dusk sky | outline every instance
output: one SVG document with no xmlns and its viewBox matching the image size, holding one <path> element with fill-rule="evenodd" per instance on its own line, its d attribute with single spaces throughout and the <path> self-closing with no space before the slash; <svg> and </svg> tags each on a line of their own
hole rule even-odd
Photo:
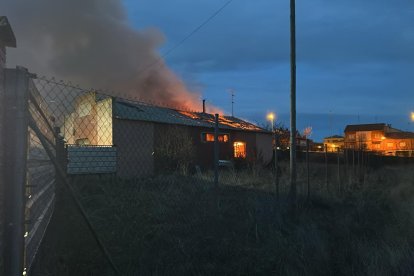
<svg viewBox="0 0 414 276">
<path fill-rule="evenodd" d="M 409 130 L 409 113 L 414 107 L 414 2 L 410 0 L 329 1 L 325 0 L 297 1 L 297 87 L 298 125 L 299 131 L 308 125 L 313 126 L 313 138 L 320 139 L 331 132 L 340 134 L 346 123 L 364 123 L 385 122 Z M 236 91 L 235 115 L 256 121 L 264 120 L 266 111 L 275 111 L 285 125 L 289 125 L 289 1 L 259 1 L 235 0 L 215 18 L 178 48 L 166 57 L 168 64 L 185 79 L 201 89 L 204 97 L 210 102 L 218 106 L 231 113 L 229 87 Z M 183 0 L 168 1 L 154 0 L 129 1 L 125 2 L 131 24 L 136 28 L 157 27 L 166 35 L 166 43 L 159 51 L 166 52 L 227 1 L 221 0 L 197 1 Z"/>
<path fill-rule="evenodd" d="M 328 135 L 341 134 L 346 124 L 384 122 L 405 130 L 414 130 L 414 123 L 410 123 L 409 116 L 414 107 L 414 2 L 410 0 L 359 0 L 339 1 L 315 0 L 311 1 L 297 1 L 297 95 L 298 131 L 312 125 L 314 139 L 319 140 Z M 289 1 L 252 0 L 234 0 L 206 25 L 172 51 L 170 50 L 228 1 L 224 0 L 193 1 L 189 0 L 126 0 L 122 3 L 129 27 L 140 32 L 153 27 L 163 34 L 164 41 L 156 47 L 161 55 L 170 51 L 165 58 L 166 64 L 183 79 L 190 90 L 200 92 L 209 104 L 217 106 L 230 115 L 231 108 L 230 88 L 235 90 L 235 116 L 264 124 L 267 111 L 277 112 L 280 123 L 289 126 L 290 65 L 289 60 Z M 12 24 L 16 23 L 16 38 L 24 45 L 17 7 L 8 14 L 7 6 L 17 6 L 16 2 L 7 0 L 3 6 Z M 12 53 L 9 65 L 13 65 L 13 57 L 19 56 L 18 49 Z"/>
</svg>

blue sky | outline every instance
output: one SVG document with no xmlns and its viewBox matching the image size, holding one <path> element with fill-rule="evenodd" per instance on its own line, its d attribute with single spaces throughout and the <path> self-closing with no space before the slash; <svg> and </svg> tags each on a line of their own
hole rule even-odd
<svg viewBox="0 0 414 276">
<path fill-rule="evenodd" d="M 313 137 L 320 140 L 325 135 L 340 133 L 347 123 L 363 123 L 386 122 L 404 129 L 414 129 L 409 124 L 409 112 L 414 109 L 414 2 L 406 0 L 387 1 L 383 0 L 349 1 L 337 1 L 317 0 L 313 1 L 297 1 L 297 84 L 298 128 L 302 129 L 309 125 L 313 126 Z M 283 124 L 289 125 L 289 1 L 249 0 L 233 0 L 215 19 L 166 57 L 166 61 L 192 88 L 200 90 L 207 101 L 222 108 L 228 113 L 231 109 L 228 87 L 236 90 L 235 115 L 254 121 L 264 121 L 266 111 L 276 111 Z M 136 28 L 155 27 L 164 33 L 166 41 L 160 49 L 161 54 L 171 48 L 223 4 L 225 0 L 194 1 L 186 0 L 166 1 L 158 0 L 125 0 L 125 5 L 130 23 Z"/>
<path fill-rule="evenodd" d="M 32 72 L 78 83 L 85 87 L 101 88 L 112 91 L 118 96 L 141 100 L 143 96 L 161 102 L 170 99 L 179 100 L 182 93 L 201 105 L 201 99 L 183 89 L 183 84 L 172 75 L 163 63 L 155 70 L 142 70 L 172 48 L 229 0 L 70 0 L 1 0 L 0 10 L 9 17 L 17 37 L 18 49 L 9 49 L 8 66 L 24 65 Z M 313 126 L 313 139 L 320 140 L 325 136 L 341 133 L 346 124 L 384 122 L 405 130 L 414 130 L 414 123 L 409 123 L 410 111 L 414 111 L 414 2 L 410 0 L 353 0 L 343 1 L 321 0 L 297 0 L 297 96 L 298 130 Z M 276 112 L 281 123 L 289 125 L 290 66 L 289 61 L 289 0 L 233 0 L 227 7 L 204 27 L 165 57 L 165 62 L 184 82 L 187 88 L 207 99 L 207 104 L 219 107 L 230 115 L 231 107 L 229 88 L 235 90 L 235 116 L 263 124 L 268 111 Z"/>
</svg>

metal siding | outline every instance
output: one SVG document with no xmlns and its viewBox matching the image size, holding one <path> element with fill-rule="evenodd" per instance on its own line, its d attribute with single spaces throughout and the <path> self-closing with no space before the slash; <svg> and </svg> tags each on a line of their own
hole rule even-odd
<svg viewBox="0 0 414 276">
<path fill-rule="evenodd" d="M 117 153 L 115 147 L 107 146 L 75 146 L 69 145 L 67 149 L 68 158 L 67 173 L 72 175 L 81 174 L 97 174 L 116 173 L 116 163 Z"/>
</svg>

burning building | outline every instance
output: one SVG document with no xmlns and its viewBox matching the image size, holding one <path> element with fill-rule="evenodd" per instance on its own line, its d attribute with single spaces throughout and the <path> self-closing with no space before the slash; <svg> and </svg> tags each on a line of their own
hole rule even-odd
<svg viewBox="0 0 414 276">
<path fill-rule="evenodd" d="M 150 175 L 161 168 L 167 162 L 205 168 L 212 167 L 214 158 L 214 115 L 204 112 L 190 112 L 122 100 L 117 98 L 101 97 L 92 92 L 77 98 L 74 111 L 66 117 L 61 130 L 69 147 L 92 147 L 111 146 L 116 149 L 116 172 L 120 177 L 129 178 Z M 252 162 L 269 163 L 272 157 L 272 136 L 270 132 L 244 120 L 229 116 L 219 116 L 219 126 L 220 132 L 218 136 L 220 160 L 244 160 Z"/>
</svg>

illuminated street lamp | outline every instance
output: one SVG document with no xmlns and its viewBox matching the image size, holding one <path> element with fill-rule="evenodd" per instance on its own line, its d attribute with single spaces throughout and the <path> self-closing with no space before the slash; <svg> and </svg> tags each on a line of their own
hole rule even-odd
<svg viewBox="0 0 414 276">
<path fill-rule="evenodd" d="M 414 122 L 414 112 L 411 112 L 411 116 L 409 117 L 411 117 L 411 121 Z"/>
<path fill-rule="evenodd" d="M 267 114 L 267 118 L 270 122 L 271 120 L 271 127 L 273 133 L 274 130 L 274 121 L 276 116 L 275 115 L 273 112 L 271 112 Z"/>
</svg>

